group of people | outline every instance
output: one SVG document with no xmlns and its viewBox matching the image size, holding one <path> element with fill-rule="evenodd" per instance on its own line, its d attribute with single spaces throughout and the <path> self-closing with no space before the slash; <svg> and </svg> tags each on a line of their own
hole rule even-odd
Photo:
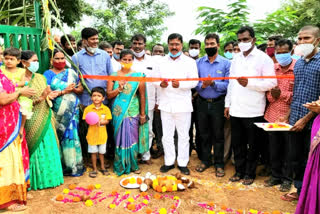
<svg viewBox="0 0 320 214">
<path fill-rule="evenodd" d="M 93 170 L 88 175 L 93 178 L 98 176 L 97 160 L 99 159 L 103 176 L 110 174 L 104 161 L 106 153 L 113 158 L 113 170 L 118 175 L 141 172 L 138 164 L 152 164 L 151 157 L 157 158 L 164 154 L 164 162 L 159 171 L 165 173 L 174 168 L 176 160 L 178 169 L 185 175 L 191 174 L 188 166 L 190 154 L 194 148 L 201 163 L 194 169 L 200 173 L 214 165 L 216 177 L 223 177 L 225 161 L 231 156 L 235 166 L 235 174 L 228 180 L 250 185 L 254 182 L 258 162 L 262 162 L 271 172 L 270 178 L 264 182 L 267 187 L 280 184 L 280 191 L 289 192 L 293 181 L 298 192 L 284 194 L 281 199 L 289 201 L 298 200 L 297 213 L 319 213 L 319 161 L 320 151 L 318 145 L 320 141 L 320 105 L 320 54 L 318 48 L 320 41 L 320 29 L 313 26 L 306 26 L 299 30 L 297 44 L 279 36 L 271 36 L 265 45 L 256 46 L 254 28 L 243 26 L 236 32 L 238 41 L 227 42 L 223 48 L 224 56 L 219 55 L 220 39 L 216 33 L 207 34 L 204 40 L 206 56 L 200 57 L 201 41 L 194 39 L 190 40 L 188 53 L 183 51 L 183 37 L 176 33 L 168 35 L 168 52 L 165 56 L 165 47 L 160 44 L 155 44 L 149 54 L 146 48 L 146 37 L 140 33 L 131 37 L 131 46 L 126 49 L 121 41 L 99 43 L 98 31 L 93 28 L 84 28 L 81 33 L 82 39 L 78 48 L 74 36 L 66 35 L 57 40 L 58 45 L 50 55 L 51 68 L 42 74 L 37 73 L 39 66 L 37 55 L 31 51 L 21 51 L 15 48 L 8 48 L 0 52 L 0 97 L 0 209 L 21 210 L 26 209 L 27 191 L 59 186 L 63 183 L 63 176 L 82 176 L 85 170 L 84 162 L 90 153 Z M 290 131 L 266 133 L 254 124 L 258 122 L 287 123 L 293 126 Z M 140 82 L 141 77 L 153 77 L 160 81 Z M 100 118 L 93 124 L 88 122 L 93 113 Z M 79 78 L 83 75 L 97 75 L 102 78 Z"/>
</svg>

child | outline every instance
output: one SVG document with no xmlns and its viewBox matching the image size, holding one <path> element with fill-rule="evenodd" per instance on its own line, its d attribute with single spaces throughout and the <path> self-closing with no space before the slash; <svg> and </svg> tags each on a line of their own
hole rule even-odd
<svg viewBox="0 0 320 214">
<path fill-rule="evenodd" d="M 88 152 L 91 153 L 91 157 L 93 166 L 93 171 L 89 173 L 89 177 L 95 178 L 97 175 L 97 153 L 99 153 L 99 157 L 101 165 L 101 172 L 105 175 L 109 175 L 109 172 L 105 169 L 104 162 L 104 155 L 106 152 L 107 133 L 106 126 L 111 121 L 112 117 L 110 109 L 106 106 L 102 104 L 105 98 L 106 94 L 105 90 L 100 87 L 96 87 L 92 89 L 91 95 L 91 99 L 93 103 L 85 108 L 83 116 L 83 120 L 85 120 L 86 116 L 89 112 L 94 112 L 98 114 L 100 119 L 98 123 L 94 125 L 89 125 L 88 132 L 86 137 L 88 144 Z"/>
<path fill-rule="evenodd" d="M 7 78 L 11 80 L 18 90 L 18 89 L 28 85 L 28 82 L 25 81 L 25 69 L 21 68 L 18 68 L 17 65 L 20 64 L 21 56 L 21 52 L 19 49 L 10 47 L 12 48 L 6 48 L 3 54 L 4 56 L 4 66 L 1 67 L 2 72 L 6 75 Z M 33 113 L 32 110 L 33 104 L 32 100 L 26 97 L 22 96 L 18 97 L 18 101 L 20 105 L 20 111 L 22 115 L 21 127 L 19 132 L 20 136 L 23 134 L 23 130 L 26 120 L 31 118 Z"/>
</svg>

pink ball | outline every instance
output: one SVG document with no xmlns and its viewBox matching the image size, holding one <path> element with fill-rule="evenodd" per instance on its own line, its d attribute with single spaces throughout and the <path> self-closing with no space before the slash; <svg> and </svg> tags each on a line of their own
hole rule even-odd
<svg viewBox="0 0 320 214">
<path fill-rule="evenodd" d="M 98 123 L 99 121 L 99 117 L 97 113 L 93 112 L 89 112 L 86 116 L 85 121 L 86 119 L 86 122 L 90 125 L 94 125 Z"/>
</svg>

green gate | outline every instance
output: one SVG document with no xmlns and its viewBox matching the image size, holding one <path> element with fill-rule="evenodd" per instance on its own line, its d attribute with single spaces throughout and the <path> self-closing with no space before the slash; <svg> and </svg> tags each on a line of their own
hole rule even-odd
<svg viewBox="0 0 320 214">
<path fill-rule="evenodd" d="M 0 25 L 0 38 L 2 38 L 4 42 L 4 47 L 6 48 L 10 47 L 14 47 L 18 48 L 22 50 L 31 50 L 35 52 L 38 56 L 39 62 L 40 67 L 38 73 L 42 73 L 49 68 L 49 57 L 48 50 L 42 51 L 41 48 L 41 40 L 45 37 L 44 33 L 46 32 L 41 28 L 40 11 L 40 3 L 36 0 L 34 4 L 35 10 L 36 26 L 35 28 L 27 27 L 21 27 L 5 25 Z"/>
</svg>

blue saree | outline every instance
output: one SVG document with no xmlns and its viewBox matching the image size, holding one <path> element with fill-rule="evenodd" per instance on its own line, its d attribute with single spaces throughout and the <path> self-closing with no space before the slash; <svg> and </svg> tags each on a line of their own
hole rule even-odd
<svg viewBox="0 0 320 214">
<path fill-rule="evenodd" d="M 68 93 L 58 97 L 53 100 L 53 106 L 52 108 L 55 115 L 56 120 L 56 124 L 57 134 L 60 142 L 62 153 L 62 163 L 64 175 L 76 176 L 80 176 L 84 173 L 85 169 L 83 163 L 80 141 L 78 132 L 79 116 L 79 100 L 76 94 L 72 93 Z M 78 76 L 75 71 L 71 69 L 67 69 L 59 74 L 55 74 L 53 71 L 49 70 L 44 73 L 44 75 L 47 79 L 47 83 L 51 86 L 51 90 L 56 90 L 60 91 L 65 89 L 69 85 L 73 83 L 78 84 Z"/>
<path fill-rule="evenodd" d="M 119 176 L 123 174 L 128 174 L 132 171 L 135 171 L 139 169 L 137 157 L 138 153 L 143 154 L 149 150 L 149 145 L 148 122 L 140 126 L 139 120 L 140 108 L 139 99 L 137 93 L 139 82 L 128 82 L 125 86 L 123 91 L 116 97 L 112 106 L 112 114 L 113 120 L 112 120 L 115 131 L 114 132 L 114 138 L 116 143 L 116 147 L 114 165 L 114 172 Z M 137 77 L 141 77 L 144 75 L 141 73 L 131 73 L 125 76 Z M 146 99 L 145 114 L 147 115 L 148 112 L 147 97 L 146 95 Z M 114 89 L 119 87 L 118 82 L 115 82 Z M 117 73 L 113 73 L 112 75 L 117 75 Z"/>
</svg>

